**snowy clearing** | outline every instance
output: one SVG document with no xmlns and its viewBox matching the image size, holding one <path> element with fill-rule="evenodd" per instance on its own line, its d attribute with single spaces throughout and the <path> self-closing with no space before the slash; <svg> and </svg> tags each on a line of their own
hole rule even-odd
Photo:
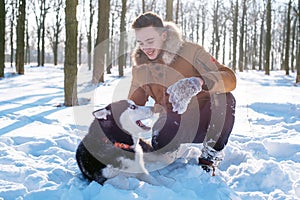
<svg viewBox="0 0 300 200">
<path fill-rule="evenodd" d="M 26 66 L 24 76 L 13 75 L 11 68 L 6 68 L 5 78 L 0 80 L 0 186 L 0 199 L 73 199 L 150 199 L 252 199 L 300 199 L 300 87 L 294 85 L 295 75 L 285 76 L 283 71 L 272 71 L 270 76 L 265 76 L 263 72 L 252 71 L 237 73 L 238 81 L 237 89 L 233 92 L 237 100 L 236 119 L 235 125 L 229 142 L 225 149 L 225 159 L 220 166 L 216 176 L 212 177 L 195 164 L 186 164 L 184 160 L 179 160 L 158 173 L 154 171 L 154 176 L 165 181 L 164 186 L 153 186 L 133 178 L 117 177 L 102 186 L 94 182 L 89 183 L 83 179 L 75 161 L 75 151 L 78 144 L 85 134 L 92 119 L 91 111 L 113 101 L 126 98 L 130 81 L 130 68 L 126 70 L 125 78 L 119 78 L 116 72 L 106 78 L 105 83 L 97 86 L 91 84 L 91 72 L 87 71 L 85 67 L 80 67 L 78 75 L 78 97 L 81 105 L 73 108 L 60 106 L 64 101 L 63 80 L 63 67 L 32 67 Z M 186 149 L 192 152 L 199 152 L 199 145 L 189 145 Z"/>
</svg>

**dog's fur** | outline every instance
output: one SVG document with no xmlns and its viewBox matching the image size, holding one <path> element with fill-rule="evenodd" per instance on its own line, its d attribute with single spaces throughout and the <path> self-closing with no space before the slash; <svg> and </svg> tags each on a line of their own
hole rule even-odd
<svg viewBox="0 0 300 200">
<path fill-rule="evenodd" d="M 149 174 L 144 165 L 143 153 L 153 151 L 152 146 L 150 145 L 140 138 L 143 133 L 150 131 L 150 127 L 143 125 L 140 120 L 151 118 L 153 115 L 153 111 L 152 107 L 140 106 L 135 105 L 131 100 L 122 100 L 113 103 L 102 109 L 97 110 L 93 112 L 95 119 L 90 125 L 88 134 L 83 139 L 79 145 L 76 152 L 76 159 L 79 167 L 82 173 L 88 180 L 97 182 L 103 184 L 107 179 L 115 176 L 121 172 L 122 173 L 143 177 L 151 182 L 151 178 L 149 179 Z"/>
</svg>

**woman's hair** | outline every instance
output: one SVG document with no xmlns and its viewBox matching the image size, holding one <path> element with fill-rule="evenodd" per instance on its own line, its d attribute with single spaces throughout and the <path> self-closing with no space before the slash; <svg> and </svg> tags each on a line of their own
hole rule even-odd
<svg viewBox="0 0 300 200">
<path fill-rule="evenodd" d="M 131 26 L 133 29 L 137 29 L 147 27 L 153 26 L 151 27 L 164 28 L 163 21 L 160 16 L 152 12 L 147 12 L 138 16 L 132 24 Z"/>
</svg>

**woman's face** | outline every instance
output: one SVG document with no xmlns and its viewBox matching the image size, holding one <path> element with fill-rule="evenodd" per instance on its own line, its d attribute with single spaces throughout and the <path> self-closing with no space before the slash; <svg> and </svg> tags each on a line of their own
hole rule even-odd
<svg viewBox="0 0 300 200">
<path fill-rule="evenodd" d="M 165 31 L 162 32 L 157 30 L 157 28 L 150 26 L 152 27 L 146 27 L 138 29 L 135 30 L 137 43 L 138 43 L 140 48 L 147 56 L 150 60 L 153 60 L 157 58 L 161 51 L 165 40 L 166 40 L 167 35 Z"/>
</svg>

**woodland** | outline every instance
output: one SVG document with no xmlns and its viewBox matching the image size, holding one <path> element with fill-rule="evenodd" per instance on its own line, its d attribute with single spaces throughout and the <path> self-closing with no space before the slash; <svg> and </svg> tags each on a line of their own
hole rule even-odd
<svg viewBox="0 0 300 200">
<path fill-rule="evenodd" d="M 25 75 L 24 65 L 40 67 L 50 64 L 64 66 L 64 86 L 65 96 L 64 105 L 69 106 L 78 105 L 77 94 L 77 73 L 79 65 L 86 65 L 89 70 L 93 70 L 91 80 L 94 85 L 105 81 L 105 74 L 110 74 L 112 67 L 118 67 L 119 77 L 124 76 L 124 67 L 131 67 L 130 53 L 136 46 L 130 25 L 134 18 L 143 12 L 150 11 L 156 12 L 167 21 L 173 21 L 178 25 L 186 39 L 204 46 L 216 59 L 230 67 L 233 71 L 257 70 L 264 71 L 267 76 L 274 70 L 284 70 L 287 77 L 291 73 L 297 73 L 295 83 L 300 83 L 300 0 L 193 0 L 189 1 L 179 0 L 59 0 L 0 0 L 0 80 L 5 77 L 5 68 L 15 68 L 15 73 L 19 75 Z"/>
</svg>

